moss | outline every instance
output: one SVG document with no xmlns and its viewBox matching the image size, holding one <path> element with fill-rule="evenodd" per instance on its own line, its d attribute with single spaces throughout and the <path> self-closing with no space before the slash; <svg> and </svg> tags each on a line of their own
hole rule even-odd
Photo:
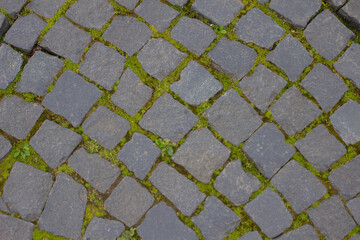
<svg viewBox="0 0 360 240">
<path fill-rule="evenodd" d="M 33 240 L 66 240 L 67 238 L 62 237 L 54 235 L 54 234 L 49 233 L 42 230 L 37 227 L 34 229 L 33 236 Z"/>
</svg>

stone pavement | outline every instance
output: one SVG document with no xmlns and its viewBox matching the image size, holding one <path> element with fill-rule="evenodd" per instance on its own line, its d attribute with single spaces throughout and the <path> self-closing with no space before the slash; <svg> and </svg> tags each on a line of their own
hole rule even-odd
<svg viewBox="0 0 360 240">
<path fill-rule="evenodd" d="M 266 239 L 289 240 L 360 239 L 360 0 L 87 0 L 0 0 L 0 240 L 54 239 L 179 240 L 257 240 Z"/>
</svg>

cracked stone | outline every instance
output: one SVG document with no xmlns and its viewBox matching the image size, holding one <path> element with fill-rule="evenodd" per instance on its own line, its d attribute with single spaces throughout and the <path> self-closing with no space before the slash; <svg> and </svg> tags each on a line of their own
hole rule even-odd
<svg viewBox="0 0 360 240">
<path fill-rule="evenodd" d="M 94 217 L 90 222 L 87 227 L 87 228 L 83 237 L 84 240 L 96 240 L 100 239 L 105 240 L 112 240 L 118 238 L 125 229 L 124 225 L 120 222 L 118 221 L 105 219 Z"/>
<path fill-rule="evenodd" d="M 13 81 L 18 74 L 22 65 L 23 61 L 23 60 L 20 54 L 14 50 L 9 46 L 5 44 L 0 44 L 0 70 L 1 74 L 0 83 L 0 89 L 6 89 Z"/>
<path fill-rule="evenodd" d="M 2 13 L 0 13 L 0 36 L 3 36 L 8 29 L 9 29 L 10 25 L 8 20 L 6 16 Z"/>
<path fill-rule="evenodd" d="M 54 16 L 55 14 L 66 1 L 67 0 L 57 0 L 55 1 L 51 0 L 32 0 L 26 7 L 26 8 L 35 12 L 43 16 L 48 19 Z"/>
<path fill-rule="evenodd" d="M 2 214 L 0 214 L 0 239 L 13 240 L 29 240 L 33 239 L 34 224 L 19 219 L 14 217 Z"/>
<path fill-rule="evenodd" d="M 351 0 L 347 2 L 346 5 L 339 10 L 339 14 L 344 18 L 348 21 L 347 22 L 359 31 L 360 31 L 360 2 L 357 0 Z"/>
<path fill-rule="evenodd" d="M 115 0 L 116 2 L 125 7 L 131 10 L 133 10 L 136 6 L 139 1 L 140 0 Z"/>
<path fill-rule="evenodd" d="M 249 232 L 245 234 L 240 238 L 237 240 L 262 240 L 262 239 L 261 235 L 257 232 L 256 231 L 253 231 Z"/>
<path fill-rule="evenodd" d="M 13 17 L 14 17 L 21 11 L 23 7 L 27 2 L 27 0 L 10 0 L 12 1 L 6 0 L 0 0 L 0 5 L 2 9 L 3 9 L 9 14 Z"/>
<path fill-rule="evenodd" d="M 1 162 L 10 152 L 12 148 L 12 144 L 4 137 L 1 134 L 0 137 L 0 164 Z"/>
<path fill-rule="evenodd" d="M 314 229 L 314 228 L 310 225 L 307 224 L 286 233 L 277 238 L 274 239 L 277 240 L 288 240 L 307 239 L 313 239 L 311 240 L 319 239 Z"/>
<path fill-rule="evenodd" d="M 346 204 L 346 205 L 350 212 L 354 218 L 354 219 L 359 226 L 360 222 L 360 198 L 355 198 L 351 200 Z"/>
</svg>

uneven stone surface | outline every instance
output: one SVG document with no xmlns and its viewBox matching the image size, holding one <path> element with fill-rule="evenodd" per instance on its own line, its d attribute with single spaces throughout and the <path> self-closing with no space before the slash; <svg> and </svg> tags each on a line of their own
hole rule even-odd
<svg viewBox="0 0 360 240">
<path fill-rule="evenodd" d="M 27 240 L 31 240 L 33 235 L 34 227 L 32 223 L 24 221 L 14 217 L 2 214 L 0 214 L 0 239 L 13 240 L 20 240 L 18 239 Z"/>
<path fill-rule="evenodd" d="M 6 16 L 2 13 L 0 13 L 0 36 L 3 36 L 8 29 L 10 27 L 9 22 Z"/>
<path fill-rule="evenodd" d="M 46 18 L 50 18 L 54 16 L 55 14 L 66 1 L 67 0 L 55 0 L 57 1 L 49 0 L 32 0 L 26 7 L 31 10 L 45 17 Z"/>
<path fill-rule="evenodd" d="M 0 89 L 6 89 L 15 78 L 20 70 L 23 60 L 20 54 L 14 50 L 9 46 L 3 43 L 0 46 L 0 70 L 1 74 L 0 83 Z"/>
<path fill-rule="evenodd" d="M 352 26 L 358 30 L 360 30 L 360 2 L 357 0 L 351 0 L 347 2 L 345 6 L 340 9 L 339 14 L 349 22 Z"/>
<path fill-rule="evenodd" d="M 262 240 L 262 239 L 261 235 L 257 232 L 255 231 L 251 231 L 253 232 L 249 232 L 245 234 L 240 238 L 237 240 Z"/>
<path fill-rule="evenodd" d="M 87 228 L 83 237 L 84 240 L 98 240 L 96 239 L 110 240 L 115 239 L 121 235 L 121 234 L 125 229 L 124 225 L 120 222 L 118 221 L 110 220 L 94 217 L 90 222 Z"/>
<path fill-rule="evenodd" d="M 360 198 L 355 198 L 351 200 L 346 204 L 346 206 L 349 210 L 354 219 L 359 226 L 360 222 Z"/>
<path fill-rule="evenodd" d="M 12 148 L 12 144 L 4 137 L 1 134 L 0 137 L 0 162 L 9 154 Z"/>
<path fill-rule="evenodd" d="M 26 3 L 28 1 L 24 0 L 10 0 L 12 1 L 4 0 L 0 0 L 0 7 L 6 11 L 9 14 L 13 17 L 15 17 L 21 10 Z"/>
<path fill-rule="evenodd" d="M 319 239 L 314 229 L 311 225 L 304 225 L 300 227 L 286 233 L 277 238 L 274 239 L 279 240 L 289 240 L 306 239 L 310 239 L 314 240 Z"/>
</svg>

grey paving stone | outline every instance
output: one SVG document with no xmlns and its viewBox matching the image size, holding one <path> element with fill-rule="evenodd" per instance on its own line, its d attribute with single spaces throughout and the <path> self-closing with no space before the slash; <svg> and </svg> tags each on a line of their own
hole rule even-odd
<svg viewBox="0 0 360 240">
<path fill-rule="evenodd" d="M 275 239 L 278 240 L 294 240 L 305 239 L 314 240 L 319 239 L 313 227 L 312 226 L 307 224 L 308 225 L 304 225 L 294 230 L 288 232 Z"/>
<path fill-rule="evenodd" d="M 329 179 L 330 181 L 333 185 L 339 192 L 339 194 L 347 200 L 348 200 L 360 193 L 360 178 L 359 174 L 360 168 L 360 156 L 356 156 L 351 162 L 349 162 L 342 166 L 330 172 Z"/>
<path fill-rule="evenodd" d="M 4 9 L 7 13 L 14 17 L 20 12 L 23 7 L 27 2 L 27 0 L 10 0 L 12 1 L 6 0 L 0 0 L 0 8 Z"/>
<path fill-rule="evenodd" d="M 145 240 L 158 240 L 162 239 L 181 240 L 185 239 L 188 240 L 197 240 L 198 238 L 194 231 L 185 225 L 178 219 L 176 214 L 173 209 L 167 206 L 164 202 L 160 202 L 152 208 L 150 209 L 141 225 L 136 229 L 141 238 Z"/>
<path fill-rule="evenodd" d="M 5 240 L 29 240 L 33 239 L 33 236 L 34 224 L 19 219 L 11 216 L 0 214 L 0 239 Z"/>
<path fill-rule="evenodd" d="M 210 20 L 214 23 L 218 25 L 227 26 L 244 7 L 243 3 L 241 1 L 233 0 L 225 0 L 221 1 L 213 0 L 196 0 L 192 5 L 192 9 Z"/>
<path fill-rule="evenodd" d="M 291 226 L 293 220 L 292 216 L 285 206 L 282 200 L 278 194 L 269 188 L 267 188 L 263 193 L 258 196 L 244 207 L 245 212 L 249 215 L 254 222 L 260 227 L 261 231 L 269 237 L 273 238 L 279 235 L 287 228 Z"/>
<path fill-rule="evenodd" d="M 43 38 L 40 44 L 41 47 L 53 53 L 61 56 L 70 60 L 75 63 L 78 63 L 85 49 L 91 41 L 91 35 L 80 29 L 76 27 L 71 23 L 64 17 L 61 17 L 47 33 Z"/>
<path fill-rule="evenodd" d="M 350 100 L 334 112 L 330 117 L 330 119 L 336 131 L 340 136 L 346 144 L 354 144 L 360 141 L 360 123 L 358 120 L 360 116 L 360 106 L 356 101 Z"/>
<path fill-rule="evenodd" d="M 159 0 L 146 0 L 148 1 L 144 1 L 135 9 L 135 13 L 139 15 L 144 19 L 150 24 L 154 26 L 159 32 L 163 32 L 169 27 L 170 27 L 171 22 L 174 18 L 180 14 L 179 12 L 170 7 L 165 4 L 164 4 Z"/>
<path fill-rule="evenodd" d="M 236 34 L 238 35 L 239 39 L 246 42 L 253 43 L 263 48 L 270 49 L 273 47 L 274 43 L 278 41 L 281 37 L 281 36 L 285 34 L 285 30 L 274 22 L 271 17 L 268 16 L 261 11 L 257 8 L 253 8 L 244 16 L 242 16 L 235 26 L 236 28 Z"/>
<path fill-rule="evenodd" d="M 341 158 L 347 151 L 344 145 L 343 145 L 331 134 L 329 132 L 324 125 L 319 125 L 310 132 L 305 138 L 298 140 L 295 144 L 295 146 L 308 161 L 318 170 L 322 172 L 327 170 L 333 164 Z"/>
<path fill-rule="evenodd" d="M 87 200 L 87 193 L 85 187 L 78 183 L 65 173 L 62 172 L 57 175 L 56 180 L 50 193 L 44 209 L 38 223 L 40 229 L 62 237 L 80 239 L 83 222 Z"/>
<path fill-rule="evenodd" d="M 64 64 L 64 62 L 58 58 L 45 53 L 40 51 L 36 51 L 34 55 L 30 58 L 27 64 L 26 64 L 22 73 L 21 80 L 17 84 L 17 91 L 22 93 L 29 92 L 40 96 L 44 96 L 48 92 L 48 88 L 54 81 L 55 76 L 59 73 Z"/>
<path fill-rule="evenodd" d="M 137 57 L 145 71 L 157 79 L 162 80 L 172 72 L 173 72 L 178 65 L 182 62 L 182 60 L 186 58 L 186 54 L 176 49 L 172 44 L 165 40 L 160 38 L 156 38 L 150 40 L 143 48 L 139 53 Z"/>
<path fill-rule="evenodd" d="M 12 148 L 12 144 L 4 137 L 1 134 L 0 137 L 0 162 L 9 154 Z"/>
<path fill-rule="evenodd" d="M 230 233 L 239 225 L 241 221 L 239 217 L 229 208 L 225 205 L 217 198 L 213 196 L 209 196 L 206 201 L 203 209 L 199 215 L 193 217 L 192 219 L 194 223 L 201 231 L 203 236 L 208 240 L 214 240 L 223 239 Z"/>
<path fill-rule="evenodd" d="M 79 72 L 103 87 L 108 90 L 111 91 L 116 81 L 119 79 L 124 68 L 125 58 L 121 55 L 115 50 L 100 43 L 95 43 L 86 54 L 84 62 L 81 62 L 80 65 Z"/>
<path fill-rule="evenodd" d="M 169 139 L 174 142 L 179 141 L 194 126 L 198 120 L 198 117 L 191 112 L 191 111 L 181 104 L 172 98 L 172 96 L 168 94 L 163 94 L 160 98 L 156 100 L 152 107 L 147 111 L 142 119 L 139 123 L 141 127 L 154 133 L 158 135 L 164 139 Z"/>
<path fill-rule="evenodd" d="M 357 0 L 349 0 L 346 5 L 339 10 L 339 14 L 344 18 L 346 19 L 348 23 L 349 23 L 355 28 L 359 31 L 360 31 L 360 2 Z"/>
<path fill-rule="evenodd" d="M 329 198 L 320 203 L 320 205 L 313 209 L 307 211 L 311 221 L 315 224 L 314 225 L 328 240 L 343 239 L 356 225 L 352 218 L 348 214 L 339 197 L 337 195 Z"/>
<path fill-rule="evenodd" d="M 164 162 L 161 162 L 154 171 L 149 179 L 154 186 L 167 198 L 174 203 L 177 208 L 186 216 L 190 216 L 197 208 L 201 202 L 205 199 L 206 195 L 204 193 L 200 192 L 198 187 L 192 182 L 183 176 L 174 169 L 169 166 Z"/>
<path fill-rule="evenodd" d="M 5 44 L 0 44 L 0 70 L 1 74 L 0 85 L 0 89 L 6 89 L 15 78 L 19 72 L 22 64 L 23 60 L 20 54 L 14 50 L 9 46 Z"/>
<path fill-rule="evenodd" d="M 34 14 L 23 16 L 18 18 L 7 32 L 5 36 L 4 41 L 16 47 L 25 52 L 30 53 L 35 45 L 41 31 L 45 28 L 46 24 L 44 21 Z"/>
<path fill-rule="evenodd" d="M 179 6 L 180 6 L 180 7 L 185 5 L 188 1 L 189 0 L 169 0 L 167 1 L 174 5 Z"/>
<path fill-rule="evenodd" d="M 105 240 L 112 240 L 118 238 L 125 229 L 124 225 L 120 222 L 118 221 L 110 220 L 94 217 L 90 222 L 87 228 L 83 237 L 84 240 L 96 240 L 100 239 Z"/>
<path fill-rule="evenodd" d="M 215 46 L 208 54 L 212 61 L 212 62 L 217 69 L 229 75 L 237 80 L 242 78 L 249 72 L 253 65 L 257 56 L 257 54 L 255 50 L 251 48 L 236 41 L 227 40 L 226 38 L 221 38 Z"/>
<path fill-rule="evenodd" d="M 199 106 L 202 102 L 207 100 L 214 96 L 218 92 L 222 89 L 222 84 L 214 78 L 210 72 L 195 61 L 191 61 L 185 69 L 181 72 L 179 81 L 175 82 L 170 86 L 171 90 L 177 94 L 185 101 L 191 105 Z"/>
<path fill-rule="evenodd" d="M 12 96 L 3 98 L 0 103 L 0 129 L 18 139 L 25 139 L 37 121 L 44 110 L 41 106 L 33 103 L 29 103 L 22 99 L 16 96 Z"/>
<path fill-rule="evenodd" d="M 45 121 L 35 135 L 31 138 L 30 143 L 31 146 L 51 168 L 55 168 L 66 161 L 73 151 L 78 146 L 82 139 L 81 135 L 68 129 L 61 126 L 49 120 L 45 120 Z"/>
<path fill-rule="evenodd" d="M 46 18 L 50 18 L 54 16 L 55 14 L 66 1 L 67 0 L 55 0 L 57 1 L 49 0 L 32 0 L 26 7 L 31 10 L 45 17 Z"/>
<path fill-rule="evenodd" d="M 249 232 L 245 234 L 240 238 L 237 240 L 262 240 L 262 238 L 259 233 L 255 231 L 250 231 L 252 232 Z"/>
<path fill-rule="evenodd" d="M 154 201 L 154 199 L 151 194 L 134 179 L 130 177 L 125 177 L 120 183 L 112 192 L 109 198 L 105 201 L 105 205 L 108 212 L 115 217 L 120 220 L 124 222 L 127 226 L 131 227 L 139 221 L 139 220 L 147 211 L 152 205 Z"/>
<path fill-rule="evenodd" d="M 192 52 L 196 53 L 199 56 L 203 54 L 205 50 L 213 41 L 216 37 L 216 33 L 212 29 L 212 28 L 208 26 L 204 23 L 199 20 L 187 17 L 182 17 L 172 30 L 171 33 L 171 37 L 176 41 L 180 43 Z"/>
<path fill-rule="evenodd" d="M 133 10 L 136 6 L 139 1 L 140 0 L 115 0 L 116 2 L 125 7 L 131 10 Z"/>
<path fill-rule="evenodd" d="M 293 86 L 284 93 L 270 108 L 272 112 L 274 118 L 277 123 L 280 124 L 284 131 L 289 135 L 293 135 L 302 130 L 318 117 L 320 116 L 321 112 L 319 108 L 313 103 L 308 99 L 302 95 L 300 91 L 294 86 Z"/>
<path fill-rule="evenodd" d="M 145 104 L 152 96 L 153 90 L 142 82 L 137 74 L 136 74 L 129 68 L 121 75 L 120 82 L 115 93 L 111 97 L 111 101 L 117 106 L 121 108 L 127 112 L 130 116 L 134 116 Z"/>
<path fill-rule="evenodd" d="M 265 4 L 269 2 L 269 0 L 259 0 L 257 1 L 261 4 Z"/>
<path fill-rule="evenodd" d="M 269 6 L 271 9 L 277 12 L 282 16 L 289 21 L 290 24 L 297 28 L 304 29 L 313 16 L 319 11 L 322 4 L 321 0 L 304 0 L 300 1 L 296 0 L 272 0 Z"/>
<path fill-rule="evenodd" d="M 36 221 L 40 216 L 53 183 L 52 176 L 51 174 L 37 169 L 19 162 L 15 162 L 3 189 L 3 193 L 2 197 L 11 213 L 19 213 L 22 219 L 29 221 Z"/>
<path fill-rule="evenodd" d="M 325 66 L 321 64 L 317 64 L 314 69 L 311 70 L 306 77 L 301 83 L 301 86 L 305 88 L 317 101 L 321 107 L 325 112 L 329 112 L 338 102 L 342 98 L 344 94 L 348 89 L 347 85 L 336 75 L 329 69 Z"/>
<path fill-rule="evenodd" d="M 4 201 L 2 197 L 0 195 L 0 211 L 8 213 L 10 213 L 10 212 Z"/>
<path fill-rule="evenodd" d="M 245 140 L 260 126 L 262 122 L 260 117 L 247 101 L 246 103 L 234 89 L 230 89 L 213 104 L 206 112 L 204 116 L 207 118 L 211 126 L 224 138 L 233 144 L 238 145 Z"/>
<path fill-rule="evenodd" d="M 102 93 L 97 87 L 90 83 L 85 81 L 82 77 L 77 74 L 73 72 L 68 70 L 58 79 L 52 92 L 48 93 L 43 101 L 43 105 L 51 111 L 64 117 L 75 127 L 79 126 L 83 120 L 85 116 L 90 109 L 102 95 Z"/>
<path fill-rule="evenodd" d="M 134 55 L 138 51 L 145 45 L 152 34 L 152 32 L 148 26 L 144 23 L 139 21 L 134 17 L 122 16 L 117 16 L 111 23 L 111 24 L 107 29 L 103 35 L 103 38 L 107 41 L 111 42 L 125 52 L 130 56 Z"/>
<path fill-rule="evenodd" d="M 96 111 L 91 114 L 84 122 L 82 126 L 85 134 L 86 134 L 97 142 L 102 146 L 107 149 L 112 150 L 116 147 L 125 136 L 130 128 L 130 124 L 127 120 L 116 114 L 107 108 L 103 106 L 99 106 Z"/>
<path fill-rule="evenodd" d="M 360 198 L 355 198 L 351 200 L 350 199 L 346 205 L 357 224 L 360 225 Z"/>
<path fill-rule="evenodd" d="M 327 9 L 320 14 L 305 28 L 304 34 L 308 42 L 326 59 L 331 60 L 335 58 L 346 46 L 350 39 L 356 35 L 351 31 L 344 25 Z"/>
<path fill-rule="evenodd" d="M 3 36 L 8 29 L 10 27 L 9 22 L 6 16 L 2 13 L 0 13 L 0 36 Z"/>
<path fill-rule="evenodd" d="M 230 162 L 216 179 L 214 186 L 217 190 L 225 196 L 232 202 L 237 205 L 245 204 L 249 199 L 252 193 L 256 191 L 260 187 L 261 183 L 257 179 L 257 178 L 249 173 L 244 171 L 241 163 L 238 159 Z"/>
<path fill-rule="evenodd" d="M 346 0 L 326 0 L 326 2 L 330 4 L 334 9 L 337 9 L 344 5 L 346 2 Z"/>
<path fill-rule="evenodd" d="M 143 180 L 149 172 L 154 164 L 161 153 L 160 149 L 156 147 L 150 139 L 143 135 L 139 133 L 134 133 L 131 140 L 127 143 L 124 146 L 118 153 L 117 158 L 125 164 L 129 170 L 134 172 L 135 176 L 140 179 Z"/>
<path fill-rule="evenodd" d="M 187 138 L 184 144 L 182 144 L 173 157 L 173 160 L 177 163 L 185 167 L 187 171 L 199 180 L 207 184 L 211 179 L 214 171 L 218 169 L 225 163 L 228 158 L 230 154 L 230 150 L 217 140 L 208 129 L 202 129 L 200 130 L 191 132 Z"/>
<path fill-rule="evenodd" d="M 352 237 L 348 240 L 360 240 L 360 235 L 356 235 Z"/>
<path fill-rule="evenodd" d="M 72 168 L 93 187 L 102 193 L 105 193 L 115 181 L 120 174 L 120 170 L 117 166 L 113 166 L 112 163 L 102 158 L 96 154 L 91 154 L 87 153 L 85 149 L 81 148 L 72 154 L 68 161 L 71 168 Z"/>
<path fill-rule="evenodd" d="M 278 44 L 276 48 L 267 55 L 267 60 L 271 62 L 284 71 L 288 77 L 292 82 L 296 82 L 299 77 L 306 67 L 312 63 L 313 59 L 300 42 L 289 34 Z"/>
</svg>

